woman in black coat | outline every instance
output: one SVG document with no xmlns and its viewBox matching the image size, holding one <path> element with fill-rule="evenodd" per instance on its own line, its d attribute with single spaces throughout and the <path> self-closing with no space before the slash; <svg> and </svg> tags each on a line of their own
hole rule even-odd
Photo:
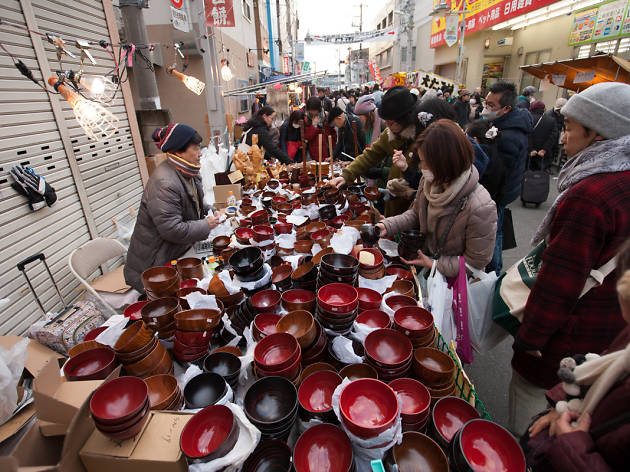
<svg viewBox="0 0 630 472">
<path fill-rule="evenodd" d="M 264 149 L 266 158 L 275 158 L 284 164 L 288 164 L 292 162 L 287 153 L 282 151 L 273 141 L 269 131 L 274 121 L 276 114 L 274 109 L 268 106 L 264 106 L 259 110 L 257 114 L 248 121 L 245 126 L 244 131 L 246 133 L 245 144 L 252 145 L 252 137 L 254 134 L 258 135 L 258 145 Z"/>
<path fill-rule="evenodd" d="M 546 170 L 553 159 L 553 150 L 554 146 L 558 141 L 558 132 L 556 122 L 554 118 L 545 113 L 545 103 L 539 100 L 536 100 L 530 104 L 530 111 L 532 115 L 534 127 L 533 131 L 529 136 L 529 143 L 528 150 L 530 162 L 529 168 L 536 170 Z"/>
<path fill-rule="evenodd" d="M 337 140 L 333 155 L 335 159 L 346 160 L 351 160 L 341 154 L 342 152 L 350 156 L 355 157 L 361 154 L 365 147 L 365 136 L 362 123 L 358 117 L 346 111 L 345 113 L 338 107 L 334 107 L 329 114 L 328 119 L 329 125 L 334 125 L 337 129 Z M 356 130 L 357 149 L 358 155 L 355 151 L 355 128 Z M 353 122 L 357 124 L 354 127 Z"/>
<path fill-rule="evenodd" d="M 301 144 L 300 127 L 300 120 L 304 120 L 304 114 L 301 110 L 296 110 L 291 113 L 288 119 L 284 121 L 280 128 L 280 149 L 284 152 L 295 162 L 302 162 Z"/>
</svg>

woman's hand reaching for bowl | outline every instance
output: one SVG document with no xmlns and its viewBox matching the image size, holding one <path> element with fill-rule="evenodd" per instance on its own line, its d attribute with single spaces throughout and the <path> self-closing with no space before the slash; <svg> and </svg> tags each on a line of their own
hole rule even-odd
<svg viewBox="0 0 630 472">
<path fill-rule="evenodd" d="M 403 262 L 409 265 L 413 265 L 430 268 L 432 267 L 434 260 L 423 253 L 422 250 L 418 250 L 418 257 L 412 260 L 408 260 L 401 258 Z"/>
</svg>

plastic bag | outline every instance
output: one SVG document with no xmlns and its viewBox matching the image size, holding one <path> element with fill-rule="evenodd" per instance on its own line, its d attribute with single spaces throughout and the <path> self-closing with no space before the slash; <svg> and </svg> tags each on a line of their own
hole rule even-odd
<svg viewBox="0 0 630 472">
<path fill-rule="evenodd" d="M 9 351 L 0 347 L 0 424 L 2 424 L 11 418 L 18 404 L 17 385 L 21 377 L 27 358 L 27 347 L 30 339 L 23 339 L 14 344 Z"/>
<path fill-rule="evenodd" d="M 223 282 L 225 288 L 228 292 L 230 296 L 236 293 L 241 291 L 240 281 L 236 280 L 232 280 L 232 279 L 228 270 L 223 270 L 217 274 L 219 279 Z"/>
<path fill-rule="evenodd" d="M 454 340 L 456 335 L 456 327 L 453 316 L 452 305 L 453 294 L 447 283 L 446 279 L 437 269 L 437 261 L 434 262 L 427 281 L 427 304 L 426 308 L 433 314 L 435 325 L 448 345 Z"/>
<path fill-rule="evenodd" d="M 480 353 L 488 352 L 498 345 L 501 341 L 509 336 L 509 333 L 492 320 L 493 300 L 496 282 L 498 278 L 495 272 L 488 273 L 471 267 L 472 266 L 466 265 L 467 269 L 472 274 L 472 278 L 468 278 L 468 297 L 469 327 L 472 345 L 474 350 Z"/>
<path fill-rule="evenodd" d="M 380 293 L 380 294 L 384 294 L 387 289 L 391 287 L 398 277 L 395 275 L 385 276 L 380 279 L 368 279 L 363 277 L 359 274 L 359 288 L 368 288 L 376 291 Z"/>
<path fill-rule="evenodd" d="M 344 254 L 350 254 L 356 243 L 360 237 L 360 233 L 356 228 L 345 226 L 343 228 L 333 235 L 330 241 L 330 245 L 333 249 L 335 253 Z"/>
<path fill-rule="evenodd" d="M 347 364 L 363 363 L 363 358 L 355 353 L 352 342 L 352 340 L 347 338 L 343 336 L 337 336 L 332 339 L 332 349 L 336 356 L 340 362 Z"/>
</svg>

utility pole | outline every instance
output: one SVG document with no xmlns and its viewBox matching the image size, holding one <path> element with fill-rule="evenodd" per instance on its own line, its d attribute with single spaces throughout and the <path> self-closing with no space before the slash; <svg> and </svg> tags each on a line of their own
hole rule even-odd
<svg viewBox="0 0 630 472">
<path fill-rule="evenodd" d="M 361 60 L 362 58 L 362 41 L 359 45 L 359 51 L 357 64 L 358 64 L 359 73 L 359 77 L 358 82 L 361 83 L 362 81 L 362 76 L 363 68 Z M 359 32 L 362 32 L 363 26 L 363 9 L 364 5 L 362 2 L 358 5 L 360 12 L 358 25 L 354 24 L 351 26 L 359 28 Z M 352 76 L 352 70 L 351 72 L 351 78 Z"/>
</svg>

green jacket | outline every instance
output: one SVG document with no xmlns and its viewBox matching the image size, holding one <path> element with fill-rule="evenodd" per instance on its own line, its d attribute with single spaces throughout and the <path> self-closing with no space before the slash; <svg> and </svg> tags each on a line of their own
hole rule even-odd
<svg viewBox="0 0 630 472">
<path fill-rule="evenodd" d="M 398 167 L 391 164 L 394 150 L 398 150 L 402 151 L 406 158 L 408 163 L 410 162 L 411 147 L 415 139 L 415 126 L 411 125 L 403 130 L 399 135 L 395 135 L 388 129 L 385 130 L 369 149 L 365 149 L 350 165 L 343 170 L 342 175 L 348 184 L 364 174 L 371 168 L 379 165 L 390 166 L 387 176 L 387 181 L 403 177 L 402 173 Z M 411 201 L 401 198 L 395 198 L 385 202 L 385 216 L 387 217 L 401 214 L 409 208 Z"/>
</svg>

